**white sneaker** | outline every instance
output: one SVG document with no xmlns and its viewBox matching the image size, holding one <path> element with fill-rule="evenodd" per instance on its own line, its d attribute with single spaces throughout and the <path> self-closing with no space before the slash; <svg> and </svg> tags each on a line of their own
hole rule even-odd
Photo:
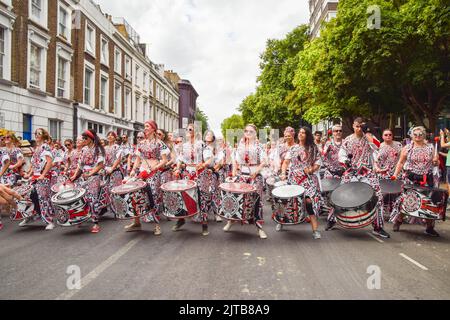
<svg viewBox="0 0 450 320">
<path fill-rule="evenodd" d="M 27 219 L 22 220 L 19 224 L 20 227 L 24 227 L 28 225 L 31 220 L 30 218 L 25 218 Z"/>
<path fill-rule="evenodd" d="M 277 224 L 276 229 L 277 232 L 280 232 L 282 229 L 282 225 L 281 224 Z"/>
<path fill-rule="evenodd" d="M 258 233 L 260 238 L 263 239 L 267 239 L 267 236 L 263 229 L 258 229 Z"/>
<path fill-rule="evenodd" d="M 53 230 L 55 228 L 55 224 L 53 223 L 51 223 L 47 225 L 45 229 L 46 230 Z"/>
<path fill-rule="evenodd" d="M 230 231 L 231 227 L 233 223 L 230 219 L 224 227 L 223 230 L 226 232 Z"/>
<path fill-rule="evenodd" d="M 319 231 L 314 231 L 313 234 L 313 238 L 316 239 L 314 240 L 321 239 L 321 235 Z"/>
<path fill-rule="evenodd" d="M 218 215 L 216 215 L 216 222 L 221 222 L 224 220 Z"/>
</svg>

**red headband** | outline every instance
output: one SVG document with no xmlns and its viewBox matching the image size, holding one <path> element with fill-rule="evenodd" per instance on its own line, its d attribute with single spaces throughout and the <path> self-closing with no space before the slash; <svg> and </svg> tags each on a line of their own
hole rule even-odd
<svg viewBox="0 0 450 320">
<path fill-rule="evenodd" d="M 151 125 L 150 126 L 155 130 L 159 129 L 158 128 L 157 123 L 153 120 L 149 120 L 144 123 Z"/>
<path fill-rule="evenodd" d="M 84 130 L 86 131 L 84 133 L 93 140 L 95 140 L 95 136 L 88 130 Z"/>
</svg>

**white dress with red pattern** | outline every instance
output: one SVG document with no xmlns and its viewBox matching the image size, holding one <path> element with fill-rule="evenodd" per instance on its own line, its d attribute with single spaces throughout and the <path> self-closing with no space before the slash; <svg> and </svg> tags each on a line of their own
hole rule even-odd
<svg viewBox="0 0 450 320">
<path fill-rule="evenodd" d="M 342 142 L 339 144 L 333 140 L 327 141 L 323 149 L 322 160 L 323 158 L 323 163 L 325 170 L 324 177 L 325 179 L 334 178 L 341 178 L 344 171 L 345 171 L 343 166 L 339 161 L 339 152 L 342 146 Z"/>
<path fill-rule="evenodd" d="M 20 176 L 20 168 L 17 168 L 13 170 L 7 169 L 5 173 L 1 178 L 0 176 L 0 183 L 4 184 L 9 185 L 12 187 L 14 187 L 17 181 Z M 5 160 L 6 162 L 6 157 L 8 157 L 10 161 L 9 166 L 13 166 L 17 164 L 19 160 L 23 160 L 24 158 L 23 154 L 19 148 L 13 147 L 12 149 L 8 149 L 7 147 L 3 148 Z M 2 168 L 2 166 L 0 166 L 0 171 Z M 2 158 L 1 154 L 0 158 Z"/>
<path fill-rule="evenodd" d="M 321 165 L 319 150 L 314 148 L 315 154 L 311 156 L 308 153 L 305 147 L 300 145 L 295 145 L 291 147 L 286 155 L 285 159 L 290 161 L 288 179 L 288 183 L 294 185 L 299 185 L 305 189 L 304 198 L 310 198 L 314 215 L 318 216 L 320 214 L 321 200 L 321 196 L 320 196 L 318 180 L 316 175 L 308 175 L 303 171 L 313 165 Z"/>
<path fill-rule="evenodd" d="M 379 174 L 381 178 L 387 179 L 391 177 L 394 173 L 401 154 L 402 147 L 401 143 L 394 141 L 391 145 L 385 144 L 387 143 L 382 143 L 375 159 L 377 165 L 379 169 L 387 170 Z"/>
<path fill-rule="evenodd" d="M 51 201 L 52 194 L 51 187 L 51 172 L 42 180 L 36 180 L 35 184 L 34 186 L 38 196 L 41 215 L 42 220 L 47 224 L 52 223 L 54 216 L 54 210 Z M 53 155 L 50 148 L 48 144 L 44 143 L 33 150 L 33 155 L 31 159 L 31 165 L 34 179 L 38 178 L 42 173 L 47 163 L 47 156 L 53 161 Z"/>
</svg>

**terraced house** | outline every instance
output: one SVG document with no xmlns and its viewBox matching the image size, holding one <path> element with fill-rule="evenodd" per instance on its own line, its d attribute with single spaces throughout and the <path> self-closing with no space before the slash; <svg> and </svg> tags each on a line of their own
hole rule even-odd
<svg viewBox="0 0 450 320">
<path fill-rule="evenodd" d="M 164 65 L 153 63 L 148 56 L 146 44 L 141 43 L 139 35 L 124 18 L 114 18 L 102 12 L 100 7 L 90 0 L 0 0 L 0 125 L 13 130 L 25 139 L 33 139 L 32 132 L 39 127 L 48 129 L 52 137 L 58 139 L 73 138 L 86 129 L 95 129 L 101 137 L 111 130 L 133 137 L 143 126 L 145 119 L 155 119 L 162 129 L 173 130 L 177 128 L 179 121 L 179 95 L 177 87 L 164 76 Z"/>
</svg>

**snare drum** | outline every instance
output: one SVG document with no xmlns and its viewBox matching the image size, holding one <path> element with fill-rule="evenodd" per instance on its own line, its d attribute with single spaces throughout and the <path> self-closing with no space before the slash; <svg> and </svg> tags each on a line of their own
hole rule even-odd
<svg viewBox="0 0 450 320">
<path fill-rule="evenodd" d="M 51 198 L 51 201 L 55 209 L 55 213 L 56 221 L 60 226 L 67 227 L 75 226 L 87 221 L 91 218 L 91 214 L 88 203 L 84 198 L 86 190 L 82 188 L 73 188 L 75 189 L 64 190 L 58 193 Z"/>
<path fill-rule="evenodd" d="M 65 182 L 59 182 L 55 184 L 51 187 L 51 189 L 54 194 L 67 190 L 71 190 L 75 188 L 75 184 L 69 181 Z"/>
<path fill-rule="evenodd" d="M 403 194 L 401 205 L 401 212 L 407 215 L 421 219 L 438 220 L 445 220 L 446 216 L 446 210 L 448 195 L 447 191 L 442 189 L 426 187 L 422 187 L 414 185 L 404 185 L 405 191 Z"/>
<path fill-rule="evenodd" d="M 18 187 L 12 189 L 17 192 L 23 199 L 19 201 L 16 200 L 17 208 L 13 208 L 10 214 L 10 219 L 13 221 L 19 221 L 36 216 L 39 214 L 34 208 L 34 204 L 31 199 L 32 192 L 35 192 L 33 185 L 29 184 L 25 184 Z"/>
<path fill-rule="evenodd" d="M 274 209 L 272 219 L 279 224 L 286 225 L 293 225 L 302 223 L 306 219 L 306 214 L 304 208 L 304 204 L 303 197 L 305 190 L 303 187 L 296 185 L 286 185 L 277 187 L 273 190 L 272 194 L 274 201 Z"/>
<path fill-rule="evenodd" d="M 255 187 L 249 184 L 243 183 L 222 183 L 219 187 L 221 191 L 222 200 L 219 212 L 219 216 L 220 216 L 228 220 L 241 221 L 246 221 L 254 219 L 257 202 L 259 200 L 259 196 Z"/>
<path fill-rule="evenodd" d="M 200 211 L 197 184 L 195 181 L 187 180 L 175 180 L 165 183 L 161 187 L 163 194 L 164 215 L 171 219 L 183 219 L 195 216 Z"/>
<path fill-rule="evenodd" d="M 337 223 L 341 226 L 347 229 L 354 229 L 363 228 L 370 225 L 375 220 L 378 207 L 377 206 L 377 197 L 373 188 L 368 184 L 361 182 L 350 182 L 337 187 L 331 194 L 330 199 L 330 204 L 334 207 Z"/>
<path fill-rule="evenodd" d="M 112 206 L 114 207 L 114 211 L 117 218 L 122 220 L 138 218 L 150 213 L 150 205 L 148 195 L 144 189 L 147 185 L 145 182 L 137 180 L 139 181 L 134 181 L 118 186 L 114 187 L 111 191 L 112 197 Z"/>
</svg>

